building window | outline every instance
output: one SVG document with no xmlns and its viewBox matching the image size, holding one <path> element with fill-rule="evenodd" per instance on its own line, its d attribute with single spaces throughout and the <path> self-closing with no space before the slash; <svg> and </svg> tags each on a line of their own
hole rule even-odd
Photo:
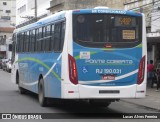
<svg viewBox="0 0 160 122">
<path fill-rule="evenodd" d="M 7 5 L 7 2 L 3 2 L 3 5 Z"/>
<path fill-rule="evenodd" d="M 10 16 L 1 16 L 1 19 L 8 20 L 12 19 L 11 18 Z"/>
<path fill-rule="evenodd" d="M 11 10 L 6 10 L 6 13 L 11 13 Z"/>
<path fill-rule="evenodd" d="M 26 5 L 25 5 L 21 6 L 21 7 L 16 10 L 18 10 L 18 14 L 20 14 L 26 11 Z"/>
</svg>

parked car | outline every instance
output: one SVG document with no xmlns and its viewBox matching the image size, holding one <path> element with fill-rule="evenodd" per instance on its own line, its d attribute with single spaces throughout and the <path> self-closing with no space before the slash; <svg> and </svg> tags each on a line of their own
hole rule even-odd
<svg viewBox="0 0 160 122">
<path fill-rule="evenodd" d="M 2 59 L 0 59 L 0 69 L 2 69 Z"/>
<path fill-rule="evenodd" d="M 7 67 L 6 64 L 8 61 L 8 59 L 2 59 L 2 69 L 5 70 L 6 70 Z"/>
<path fill-rule="evenodd" d="M 10 73 L 11 73 L 11 60 L 9 60 L 6 64 L 6 71 Z"/>
</svg>

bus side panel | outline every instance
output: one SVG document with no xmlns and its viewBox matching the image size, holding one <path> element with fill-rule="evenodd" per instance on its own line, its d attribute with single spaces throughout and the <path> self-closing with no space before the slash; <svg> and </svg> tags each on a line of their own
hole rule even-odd
<svg viewBox="0 0 160 122">
<path fill-rule="evenodd" d="M 79 89 L 78 85 L 76 85 L 72 84 L 69 78 L 69 73 L 68 58 L 68 54 L 73 55 L 73 42 L 72 35 L 73 37 L 72 30 L 72 11 L 70 11 L 66 13 L 66 27 L 65 38 L 63 51 L 62 56 L 62 82 L 61 87 L 62 98 L 72 99 L 76 99 L 79 98 Z"/>
<path fill-rule="evenodd" d="M 145 26 L 146 28 L 145 21 L 145 17 L 143 13 L 143 32 L 142 36 L 143 34 L 142 38 L 143 36 L 142 41 L 142 57 L 145 56 L 145 71 L 144 76 L 145 74 L 143 82 L 141 83 L 143 84 L 138 85 L 137 83 L 136 97 L 136 98 L 140 98 L 145 97 L 146 93 L 146 89 L 147 75 L 147 43 L 146 34 L 146 30 Z"/>
<path fill-rule="evenodd" d="M 38 93 L 38 84 L 40 75 L 42 75 L 43 79 L 44 79 L 45 91 L 45 95 L 46 97 L 61 98 L 61 60 L 61 54 L 59 53 L 37 53 L 39 54 L 33 53 L 35 54 L 21 54 L 18 62 L 20 70 L 20 79 L 22 83 L 21 86 L 26 89 L 35 93 Z"/>
<path fill-rule="evenodd" d="M 62 59 L 61 54 L 53 54 L 55 55 L 54 58 L 50 58 L 54 60 L 54 62 L 52 66 L 50 67 L 53 68 L 53 69 L 50 74 L 50 76 L 49 74 L 46 78 L 47 83 L 48 91 L 45 91 L 48 93 L 47 97 L 52 98 L 61 98 L 61 75 Z"/>
</svg>

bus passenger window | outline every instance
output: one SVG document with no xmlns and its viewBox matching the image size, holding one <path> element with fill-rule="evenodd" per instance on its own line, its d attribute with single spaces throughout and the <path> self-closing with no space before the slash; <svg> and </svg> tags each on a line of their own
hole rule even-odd
<svg viewBox="0 0 160 122">
<path fill-rule="evenodd" d="M 50 51 L 50 47 L 51 33 L 51 26 L 50 25 L 46 27 L 46 31 L 45 36 L 46 40 L 45 38 L 45 51 Z"/>
<path fill-rule="evenodd" d="M 20 49 L 21 47 L 21 52 L 24 52 L 24 47 L 23 49 L 24 45 L 24 33 L 22 33 L 21 36 L 21 44 Z"/>
<path fill-rule="evenodd" d="M 32 52 L 32 38 L 33 32 L 32 31 L 28 31 L 30 32 L 30 38 L 29 36 L 30 40 L 29 47 L 29 52 Z"/>
<path fill-rule="evenodd" d="M 53 51 L 54 49 L 54 25 L 52 25 L 51 28 L 51 44 L 50 47 L 51 45 L 50 50 Z"/>
<path fill-rule="evenodd" d="M 42 33 L 41 38 L 42 36 L 41 40 L 41 44 L 42 48 L 41 51 L 45 51 L 45 38 L 44 40 L 45 36 L 46 28 L 44 26 L 42 29 Z"/>
<path fill-rule="evenodd" d="M 25 48 L 26 40 L 26 32 L 24 32 L 24 36 L 23 47 L 23 52 L 25 52 Z"/>
<path fill-rule="evenodd" d="M 57 52 L 59 51 L 60 44 L 60 40 L 61 38 L 60 39 L 61 33 L 60 34 L 61 30 L 61 23 L 57 23 L 55 26 L 54 40 L 55 41 L 54 44 L 55 44 L 54 47 L 54 51 Z"/>
<path fill-rule="evenodd" d="M 32 41 L 32 51 L 34 52 L 35 51 L 35 47 L 36 35 L 36 30 L 33 30 Z"/>
<path fill-rule="evenodd" d="M 25 52 L 28 52 L 29 50 L 29 43 L 30 37 L 29 39 L 30 33 L 31 32 L 27 31 L 26 36 L 25 48 Z"/>
<path fill-rule="evenodd" d="M 60 47 L 60 51 L 64 50 L 63 49 L 64 42 L 65 34 L 65 27 L 66 23 L 64 22 L 63 21 L 61 28 L 61 38 Z"/>
<path fill-rule="evenodd" d="M 38 35 L 38 41 L 37 39 L 38 43 L 37 41 L 38 45 L 37 43 L 38 49 L 38 51 L 42 51 L 41 48 L 42 50 L 41 45 L 42 47 L 42 42 L 43 38 L 42 40 L 43 33 L 42 30 L 44 29 L 40 28 L 39 29 L 39 34 L 38 32 L 39 37 Z"/>
<path fill-rule="evenodd" d="M 18 46 L 20 54 L 22 51 L 23 53 L 23 48 L 22 50 L 23 44 L 23 34 L 21 32 L 18 37 L 19 39 L 19 48 Z"/>
<path fill-rule="evenodd" d="M 19 49 L 20 45 L 19 47 L 20 43 L 20 34 L 17 34 L 17 46 L 16 49 L 18 53 L 19 51 Z"/>
<path fill-rule="evenodd" d="M 39 29 L 36 29 L 36 47 L 35 51 L 38 51 L 38 47 L 39 39 Z"/>
<path fill-rule="evenodd" d="M 35 44 L 35 30 L 31 30 L 33 31 L 30 31 L 30 44 L 29 49 L 30 47 L 30 52 L 34 52 L 35 48 L 34 50 Z"/>
</svg>

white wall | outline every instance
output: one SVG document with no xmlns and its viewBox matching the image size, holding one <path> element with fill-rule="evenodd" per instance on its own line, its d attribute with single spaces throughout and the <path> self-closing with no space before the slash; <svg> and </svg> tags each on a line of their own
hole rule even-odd
<svg viewBox="0 0 160 122">
<path fill-rule="evenodd" d="M 26 18 L 21 18 L 24 17 L 27 15 L 27 8 L 26 6 L 26 10 L 22 11 L 24 12 L 19 13 L 19 9 L 23 6 L 27 5 L 27 0 L 16 0 L 16 25 L 20 24 L 26 21 Z"/>
<path fill-rule="evenodd" d="M 2 15 L 3 16 L 10 16 L 11 18 L 11 20 L 5 20 L 5 22 L 8 22 L 10 26 L 16 23 L 16 14 L 15 13 L 16 9 L 15 11 L 16 7 L 16 0 L 0 0 L 0 19 Z M 6 13 L 6 10 L 10 10 L 12 12 L 10 13 Z M 7 5 L 3 5 L 3 2 L 7 2 Z"/>
<path fill-rule="evenodd" d="M 152 15 L 151 28 L 152 33 L 153 32 L 157 32 L 159 30 L 160 33 L 160 10 L 158 10 L 158 7 L 160 7 L 160 1 L 158 2 L 156 2 L 154 6 L 154 9 Z"/>
<path fill-rule="evenodd" d="M 16 5 L 16 17 L 17 15 L 16 21 L 16 25 L 22 24 L 23 23 L 29 20 L 30 19 L 26 17 L 34 17 L 35 15 L 35 0 L 17 0 L 16 3 L 17 7 Z M 37 16 L 40 16 L 50 11 L 45 10 L 50 7 L 50 0 L 37 0 Z M 24 12 L 20 13 L 18 11 L 19 8 L 23 6 L 26 5 L 26 10 Z M 22 18 L 25 17 L 27 18 Z"/>
</svg>

